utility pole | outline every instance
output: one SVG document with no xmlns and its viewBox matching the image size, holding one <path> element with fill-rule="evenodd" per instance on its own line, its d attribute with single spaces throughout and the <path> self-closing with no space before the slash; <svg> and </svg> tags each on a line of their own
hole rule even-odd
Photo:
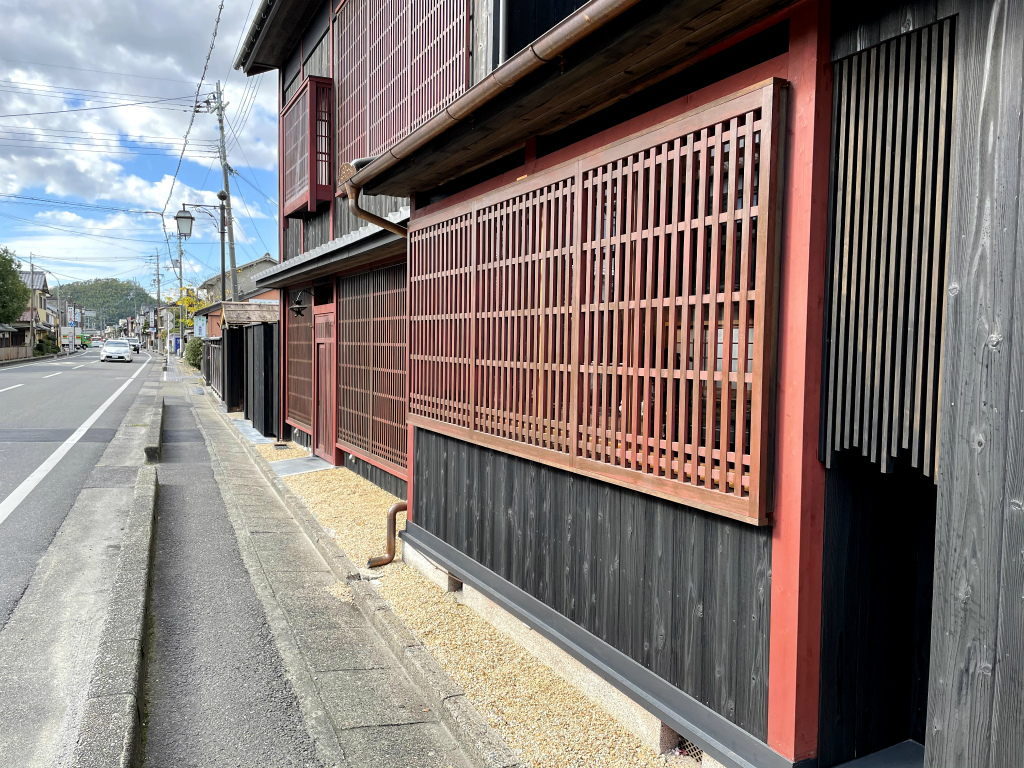
<svg viewBox="0 0 1024 768">
<path fill-rule="evenodd" d="M 36 343 L 35 314 L 35 300 L 34 277 L 34 256 L 30 251 L 30 280 L 29 284 L 30 290 L 30 348 L 34 351 Z"/>
<path fill-rule="evenodd" d="M 161 291 L 160 278 L 161 274 L 160 265 L 160 253 L 158 249 L 156 251 L 156 271 L 157 301 L 155 331 L 156 346 L 159 350 L 160 344 L 160 329 L 161 297 Z"/>
<path fill-rule="evenodd" d="M 178 326 L 179 352 L 183 352 L 184 320 L 183 281 L 183 248 L 181 234 L 178 237 L 179 253 L 178 266 L 179 288 Z"/>
<path fill-rule="evenodd" d="M 224 102 L 220 81 L 216 82 L 216 104 L 214 108 L 218 117 L 219 133 L 219 148 L 223 179 L 223 189 L 226 194 L 225 204 L 229 254 L 229 260 L 231 272 L 231 301 L 238 301 L 237 275 L 230 187 L 230 167 L 227 160 L 225 129 L 225 111 L 228 104 Z"/>
</svg>

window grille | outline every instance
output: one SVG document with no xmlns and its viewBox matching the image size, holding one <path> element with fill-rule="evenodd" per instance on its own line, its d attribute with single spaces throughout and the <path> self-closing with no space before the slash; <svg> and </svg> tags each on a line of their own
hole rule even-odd
<svg viewBox="0 0 1024 768">
<path fill-rule="evenodd" d="M 747 521 L 764 523 L 768 515 L 768 434 L 776 316 L 776 207 L 782 84 L 772 80 L 646 132 L 480 198 L 415 221 L 410 230 L 410 364 L 409 423 Z"/>
<path fill-rule="evenodd" d="M 312 381 L 313 331 L 312 305 L 310 289 L 289 290 L 289 302 L 286 314 L 286 396 L 286 419 L 294 426 L 308 432 L 312 432 Z M 295 313 L 291 308 L 298 302 L 304 308 L 301 315 Z"/>
<path fill-rule="evenodd" d="M 347 0 L 341 8 L 337 17 L 335 47 L 337 59 L 338 107 L 338 163 L 349 162 L 367 156 L 367 45 L 366 16 L 367 0 Z"/>
<path fill-rule="evenodd" d="M 406 387 L 406 268 L 404 264 L 341 278 L 338 284 L 338 403 L 337 436 L 339 448 L 372 457 L 404 474 L 407 466 L 408 438 L 405 407 Z"/>
<path fill-rule="evenodd" d="M 333 89 L 330 79 L 308 76 L 282 113 L 284 193 L 283 212 L 285 216 L 299 216 L 314 212 L 320 204 L 331 199 L 333 192 L 332 151 Z"/>
<path fill-rule="evenodd" d="M 469 30 L 468 3 L 463 0 L 349 0 L 339 9 L 336 44 L 339 79 L 339 162 L 349 162 L 360 157 L 384 152 L 450 104 L 467 89 L 469 74 Z"/>
</svg>

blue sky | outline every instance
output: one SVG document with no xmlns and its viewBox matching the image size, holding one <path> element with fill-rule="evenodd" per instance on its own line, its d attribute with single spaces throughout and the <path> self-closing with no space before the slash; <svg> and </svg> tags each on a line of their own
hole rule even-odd
<svg viewBox="0 0 1024 768">
<path fill-rule="evenodd" d="M 166 4 L 125 0 L 95 0 L 23 2 L 0 0 L 0 12 L 5 22 L 4 46 L 0 49 L 0 245 L 10 247 L 27 266 L 30 255 L 59 282 L 110 276 L 136 280 L 153 293 L 158 250 L 165 285 L 173 280 L 159 213 L 166 208 L 166 228 L 174 233 L 173 215 L 183 202 L 216 204 L 223 177 L 215 156 L 217 122 L 214 115 L 197 113 L 176 178 L 175 174 L 217 15 L 217 3 L 190 1 Z M 243 264 L 267 252 L 277 258 L 277 73 L 248 78 L 230 68 L 256 0 L 226 0 L 201 94 L 212 94 L 216 80 L 225 83 L 228 121 L 229 161 L 238 173 L 231 178 L 237 261 Z M 185 244 L 184 283 L 196 285 L 219 270 L 219 241 L 213 222 L 197 214 L 197 232 Z"/>
</svg>

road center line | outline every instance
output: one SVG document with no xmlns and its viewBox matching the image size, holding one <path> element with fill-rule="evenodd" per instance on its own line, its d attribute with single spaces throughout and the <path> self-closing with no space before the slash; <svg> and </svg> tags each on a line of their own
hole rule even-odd
<svg viewBox="0 0 1024 768">
<path fill-rule="evenodd" d="M 61 375 L 64 371 L 59 371 L 42 377 L 43 378 L 49 378 L 57 375 Z"/>
<path fill-rule="evenodd" d="M 80 368 L 85 366 L 83 364 L 73 367 L 72 370 L 75 370 Z"/>
<path fill-rule="evenodd" d="M 97 409 L 93 412 L 79 428 L 63 443 L 4 500 L 0 504 L 0 525 L 7 518 L 85 434 L 107 409 L 144 369 L 149 362 L 148 360 Z"/>
<path fill-rule="evenodd" d="M 22 384 L 18 384 L 10 386 L 9 386 L 0 390 L 0 392 L 3 392 L 8 391 L 24 385 Z"/>
</svg>

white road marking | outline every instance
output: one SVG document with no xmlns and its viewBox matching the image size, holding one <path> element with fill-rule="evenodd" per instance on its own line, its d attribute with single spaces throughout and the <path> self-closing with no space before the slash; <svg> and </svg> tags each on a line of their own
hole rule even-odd
<svg viewBox="0 0 1024 768">
<path fill-rule="evenodd" d="M 8 370 L 20 369 L 20 368 L 38 365 L 46 365 L 55 364 L 50 360 L 41 361 L 0 367 L 0 372 Z M 71 356 L 76 356 L 85 353 L 77 352 Z"/>
<path fill-rule="evenodd" d="M 0 392 L 4 392 L 7 391 L 23 386 L 23 384 L 18 384 L 3 388 L 5 389 L 0 389 Z"/>
<path fill-rule="evenodd" d="M 80 364 L 71 369 L 74 370 L 78 369 L 85 366 L 84 365 L 84 364 Z"/>
<path fill-rule="evenodd" d="M 85 434 L 107 409 L 144 369 L 149 361 L 147 361 L 123 384 L 63 443 L 30 475 L 5 499 L 0 504 L 0 525 L 7 518 Z"/>
<path fill-rule="evenodd" d="M 61 375 L 64 371 L 60 371 L 47 375 L 46 375 L 41 378 L 49 378 L 57 375 Z"/>
</svg>

